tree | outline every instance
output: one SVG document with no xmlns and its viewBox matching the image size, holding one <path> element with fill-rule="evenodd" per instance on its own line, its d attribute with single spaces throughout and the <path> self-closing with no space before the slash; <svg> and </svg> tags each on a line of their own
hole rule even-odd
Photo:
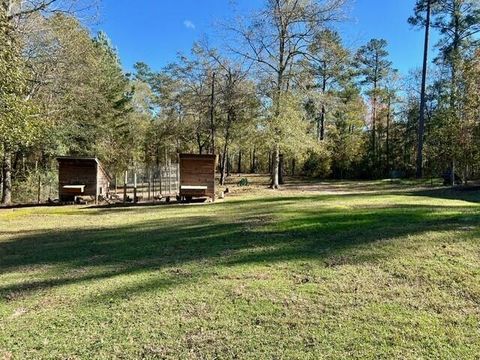
<svg viewBox="0 0 480 360">
<path fill-rule="evenodd" d="M 353 84 L 346 84 L 343 89 L 335 93 L 339 100 L 338 105 L 332 113 L 332 125 L 329 130 L 330 135 L 327 141 L 329 150 L 331 154 L 332 165 L 331 163 L 333 177 L 338 178 L 352 177 L 357 176 L 356 169 L 362 158 L 365 147 L 365 138 L 364 133 L 366 109 L 359 89 Z"/>
<path fill-rule="evenodd" d="M 421 96 L 420 105 L 420 109 L 418 129 L 417 158 L 416 169 L 416 178 L 423 178 L 423 149 L 424 139 L 425 117 L 426 95 L 426 82 L 428 66 L 428 60 L 429 42 L 431 11 L 432 0 L 418 0 L 414 9 L 416 17 L 409 19 L 409 22 L 415 25 L 421 18 L 421 14 L 424 10 L 426 13 L 424 24 L 425 31 L 424 48 L 422 71 Z"/>
<path fill-rule="evenodd" d="M 67 14 L 81 16 L 79 15 L 86 16 L 96 12 L 97 6 L 97 0 L 27 0 L 1 0 L 2 5 L 7 14 L 7 20 L 16 22 L 25 20 L 29 17 L 40 13 L 49 16 L 55 14 Z"/>
<path fill-rule="evenodd" d="M 448 89 L 449 95 L 448 103 L 450 108 L 442 108 L 443 115 L 448 117 L 451 129 L 458 130 L 460 125 L 462 115 L 460 111 L 463 107 L 460 102 L 463 78 L 461 72 L 464 68 L 464 61 L 474 54 L 479 42 L 476 35 L 480 33 L 480 3 L 475 0 L 431 0 L 431 27 L 439 31 L 440 39 L 436 46 L 439 50 L 439 55 L 436 59 L 437 64 L 449 71 L 449 81 L 442 81 L 442 87 Z M 427 20 L 422 11 L 428 7 L 428 0 L 422 0 L 417 3 L 415 15 L 409 20 L 412 25 L 426 25 Z M 454 183 L 455 152 L 452 147 L 456 147 L 457 140 L 452 139 L 453 133 L 447 133 L 448 138 L 452 140 L 450 149 L 452 181 Z"/>
<path fill-rule="evenodd" d="M 16 147 L 21 143 L 29 141 L 32 137 L 31 124 L 31 117 L 28 116 L 28 107 L 25 101 L 25 71 L 23 61 L 20 54 L 20 50 L 11 25 L 5 12 L 1 10 L 0 15 L 0 53 L 0 146 L 3 151 L 2 182 L 2 204 L 9 205 L 12 200 L 12 154 Z"/>
<path fill-rule="evenodd" d="M 325 124 L 327 115 L 328 91 L 332 90 L 342 82 L 347 74 L 350 63 L 350 54 L 342 45 L 342 41 L 338 33 L 329 29 L 325 29 L 316 34 L 313 42 L 309 47 L 309 51 L 307 56 L 308 60 L 306 65 L 308 73 L 314 77 L 315 82 L 312 86 L 312 91 L 321 93 L 319 101 L 315 101 L 315 95 L 310 99 L 313 103 L 317 125 L 317 140 L 322 141 L 325 137 Z"/>
<path fill-rule="evenodd" d="M 241 63 L 235 63 L 223 58 L 215 51 L 208 51 L 209 55 L 218 66 L 217 74 L 219 81 L 218 92 L 219 90 L 219 100 L 220 122 L 219 126 L 223 133 L 223 148 L 221 152 L 220 173 L 221 171 L 220 184 L 224 186 L 226 175 L 226 171 L 229 151 L 229 147 L 235 136 L 238 136 L 249 125 L 246 123 L 254 121 L 257 116 L 256 111 L 258 107 L 258 102 L 256 97 L 254 84 L 247 79 L 248 71 L 244 70 Z"/>
<path fill-rule="evenodd" d="M 229 28 L 240 40 L 242 47 L 231 49 L 237 54 L 252 61 L 258 70 L 270 85 L 265 95 L 269 98 L 271 105 L 275 106 L 270 123 L 275 124 L 279 119 L 283 119 L 284 105 L 281 101 L 290 90 L 290 85 L 298 73 L 295 66 L 307 54 L 309 46 L 313 43 L 315 36 L 328 22 L 339 19 L 345 0 L 330 0 L 321 2 L 310 0 L 267 0 L 264 8 L 235 28 Z M 272 188 L 279 188 L 279 177 L 280 143 L 274 140 L 273 147 Z M 275 126 L 270 126 L 272 139 L 282 139 L 279 135 L 280 129 Z"/>
<path fill-rule="evenodd" d="M 389 54 L 387 50 L 387 44 L 386 40 L 380 39 L 373 39 L 363 46 L 357 51 L 355 59 L 361 79 L 360 83 L 365 86 L 367 90 L 367 94 L 371 99 L 372 103 L 371 108 L 371 144 L 372 158 L 374 165 L 378 160 L 377 137 L 377 122 L 378 104 L 381 88 L 381 83 L 388 75 L 391 70 L 392 63 L 387 59 Z"/>
</svg>

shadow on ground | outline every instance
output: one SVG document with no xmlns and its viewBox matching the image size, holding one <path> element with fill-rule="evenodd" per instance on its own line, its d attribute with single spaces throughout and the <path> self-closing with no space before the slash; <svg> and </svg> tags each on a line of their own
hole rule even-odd
<svg viewBox="0 0 480 360">
<path fill-rule="evenodd" d="M 118 288 L 115 292 L 98 296 L 123 297 L 148 290 L 166 288 L 183 283 L 196 281 L 203 276 L 213 276 L 211 269 L 216 266 L 233 266 L 252 263 L 269 263 L 294 260 L 310 260 L 323 261 L 326 267 L 377 261 L 387 256 L 396 256 L 395 251 L 381 251 L 368 245 L 374 242 L 381 244 L 407 236 L 422 234 L 431 231 L 446 231 L 478 226 L 480 215 L 477 207 L 416 205 L 382 206 L 352 208 L 348 210 L 322 207 L 321 203 L 333 197 L 356 197 L 376 195 L 319 195 L 313 196 L 271 197 L 267 198 L 239 200 L 208 206 L 214 216 L 193 216 L 185 211 L 185 215 L 175 221 L 161 219 L 137 222 L 133 225 L 94 229 L 79 229 L 67 231 L 26 232 L 0 243 L 0 273 L 5 274 L 27 268 L 46 265 L 63 269 L 60 275 L 47 278 L 0 286 L 0 297 L 9 300 L 17 295 L 65 285 L 157 270 L 167 271 L 168 276 Z M 148 211 L 155 208 L 109 208 L 94 210 L 98 215 L 124 211 Z M 204 263 L 197 272 L 186 274 L 177 269 L 191 262 Z M 410 194 L 450 199 L 448 194 L 436 190 L 416 192 Z M 161 206 L 157 211 L 178 211 L 178 206 L 167 207 Z M 466 195 L 469 201 L 477 201 L 478 196 Z M 309 205 L 318 201 L 318 207 Z"/>
</svg>

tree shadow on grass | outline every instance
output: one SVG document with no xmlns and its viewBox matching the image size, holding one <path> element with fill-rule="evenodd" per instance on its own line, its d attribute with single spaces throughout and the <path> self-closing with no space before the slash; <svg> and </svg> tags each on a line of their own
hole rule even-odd
<svg viewBox="0 0 480 360">
<path fill-rule="evenodd" d="M 474 203 L 480 203 L 480 188 L 477 186 L 473 187 L 456 187 L 429 189 L 424 189 L 411 192 L 411 195 L 418 196 L 428 197 L 440 199 L 451 200 L 461 200 Z"/>
<path fill-rule="evenodd" d="M 408 204 L 404 205 L 368 208 L 352 208 L 347 211 L 320 206 L 314 209 L 302 206 L 302 202 L 318 201 L 325 197 L 320 195 L 313 197 L 281 197 L 225 203 L 211 208 L 215 216 L 206 217 L 189 215 L 185 210 L 185 216 L 175 220 L 150 220 L 124 226 L 97 229 L 57 230 L 12 236 L 9 240 L 0 243 L 0 273 L 6 274 L 40 266 L 47 266 L 48 270 L 44 278 L 11 283 L 0 287 L 0 298 L 11 299 L 34 292 L 77 283 L 86 283 L 123 276 L 158 272 L 155 276 L 137 282 L 120 285 L 114 290 L 96 295 L 95 300 L 129 297 L 142 292 L 165 289 L 215 275 L 215 268 L 227 266 L 297 260 L 310 260 L 323 261 L 326 266 L 335 266 L 341 258 L 341 265 L 378 261 L 386 257 L 394 257 L 402 243 L 396 244 L 396 249 L 381 251 L 368 245 L 374 242 L 382 244 L 392 241 L 401 242 L 402 237 L 421 234 L 431 231 L 456 230 L 466 226 L 478 226 L 480 215 L 476 208 L 456 206 L 431 206 Z M 192 263 L 197 265 L 193 271 L 186 272 L 182 269 Z M 295 207 L 290 208 L 290 203 L 296 203 Z M 446 213 L 445 208 L 455 210 Z M 117 210 L 107 209 L 98 212 Z"/>
</svg>

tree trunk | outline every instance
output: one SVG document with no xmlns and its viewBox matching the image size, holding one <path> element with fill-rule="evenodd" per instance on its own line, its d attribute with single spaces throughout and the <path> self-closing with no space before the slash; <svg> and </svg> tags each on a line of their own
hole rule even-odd
<svg viewBox="0 0 480 360">
<path fill-rule="evenodd" d="M 319 125 L 318 134 L 318 140 L 323 142 L 324 138 L 325 128 L 326 112 L 326 108 L 324 103 L 323 103 L 321 108 L 321 112 Z M 327 79 L 326 77 L 327 65 L 325 61 L 323 63 L 323 71 L 324 75 L 322 79 L 322 92 L 323 96 L 325 96 L 327 85 Z"/>
<path fill-rule="evenodd" d="M 3 168 L 2 175 L 3 181 L 2 205 L 11 205 L 12 189 L 12 153 L 6 149 L 4 151 Z"/>
<path fill-rule="evenodd" d="M 387 115 L 386 132 L 386 166 L 387 176 L 389 176 L 391 170 L 390 165 L 390 133 L 391 113 L 391 100 L 389 96 L 388 103 Z"/>
<path fill-rule="evenodd" d="M 200 156 L 203 152 L 203 146 L 201 140 L 200 134 L 198 133 L 197 132 L 196 137 L 198 149 Z"/>
<path fill-rule="evenodd" d="M 431 0 L 428 0 L 427 7 L 427 13 L 425 31 L 424 50 L 423 63 L 422 76 L 421 91 L 420 112 L 418 130 L 417 156 L 416 171 L 416 178 L 423 178 L 423 154 L 424 136 L 425 118 L 426 96 L 426 80 L 428 68 L 428 61 L 429 39 L 430 24 L 431 6 Z"/>
<path fill-rule="evenodd" d="M 230 176 L 231 176 L 231 159 L 228 149 L 227 149 L 226 153 L 227 165 L 226 163 L 227 167 L 227 177 Z"/>
<path fill-rule="evenodd" d="M 239 175 L 242 171 L 242 152 L 243 151 L 239 150 L 238 157 L 238 162 L 237 173 L 239 173 Z"/>
<path fill-rule="evenodd" d="M 272 175 L 272 181 L 271 188 L 276 189 L 280 188 L 279 187 L 279 165 L 280 161 L 279 146 L 280 145 L 276 144 L 273 156 Z"/>
<path fill-rule="evenodd" d="M 220 174 L 220 185 L 225 185 L 226 173 L 226 150 L 224 146 L 224 150 L 221 157 Z"/>
<path fill-rule="evenodd" d="M 210 107 L 211 107 L 210 111 L 211 129 L 211 154 L 215 154 L 215 120 L 214 116 L 215 94 L 215 73 L 213 73 L 212 76 L 211 98 L 211 102 Z"/>
<path fill-rule="evenodd" d="M 377 93 L 376 95 L 377 86 L 375 82 L 374 89 L 373 105 L 372 112 L 372 147 L 374 164 L 376 165 L 377 161 L 377 152 L 376 146 L 377 148 L 376 139 L 376 125 L 377 105 Z"/>
<path fill-rule="evenodd" d="M 268 173 L 271 174 L 272 174 L 272 154 L 273 153 L 269 152 L 268 157 Z"/>
<path fill-rule="evenodd" d="M 456 182 L 455 175 L 455 170 L 456 172 L 455 165 L 455 161 L 453 158 L 451 168 L 452 169 L 451 172 L 451 176 L 452 186 L 455 186 L 455 180 Z"/>
<path fill-rule="evenodd" d="M 39 172 L 38 176 L 37 189 L 37 204 L 40 204 L 41 200 L 41 189 L 42 185 L 41 180 L 41 175 Z"/>
<path fill-rule="evenodd" d="M 324 140 L 325 128 L 326 110 L 325 105 L 322 105 L 322 109 L 320 118 L 319 129 L 319 140 L 322 141 Z"/>
<path fill-rule="evenodd" d="M 280 185 L 283 185 L 284 183 L 283 175 L 284 171 L 284 158 L 283 154 L 280 154 L 279 156 L 279 160 L 278 177 L 278 181 Z"/>
<path fill-rule="evenodd" d="M 252 169 L 252 173 L 257 173 L 257 160 L 256 153 L 256 149 L 254 146 L 253 152 Z"/>
<path fill-rule="evenodd" d="M 254 160 L 255 152 L 255 148 L 254 148 L 250 150 L 250 173 L 254 173 Z"/>
</svg>

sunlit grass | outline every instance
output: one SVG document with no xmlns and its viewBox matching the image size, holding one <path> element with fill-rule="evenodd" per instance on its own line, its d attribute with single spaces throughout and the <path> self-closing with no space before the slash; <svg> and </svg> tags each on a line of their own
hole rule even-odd
<svg viewBox="0 0 480 360">
<path fill-rule="evenodd" d="M 33 208 L 0 211 L 0 356 L 19 358 L 285 358 L 475 358 L 480 351 L 480 240 L 478 193 L 412 188 L 407 184 L 378 189 L 378 183 L 327 183 L 312 189 L 313 182 L 299 182 L 307 187 L 274 192 L 259 188 L 242 189 L 224 202 L 205 205 L 180 205 L 98 209 L 81 207 Z"/>
</svg>

